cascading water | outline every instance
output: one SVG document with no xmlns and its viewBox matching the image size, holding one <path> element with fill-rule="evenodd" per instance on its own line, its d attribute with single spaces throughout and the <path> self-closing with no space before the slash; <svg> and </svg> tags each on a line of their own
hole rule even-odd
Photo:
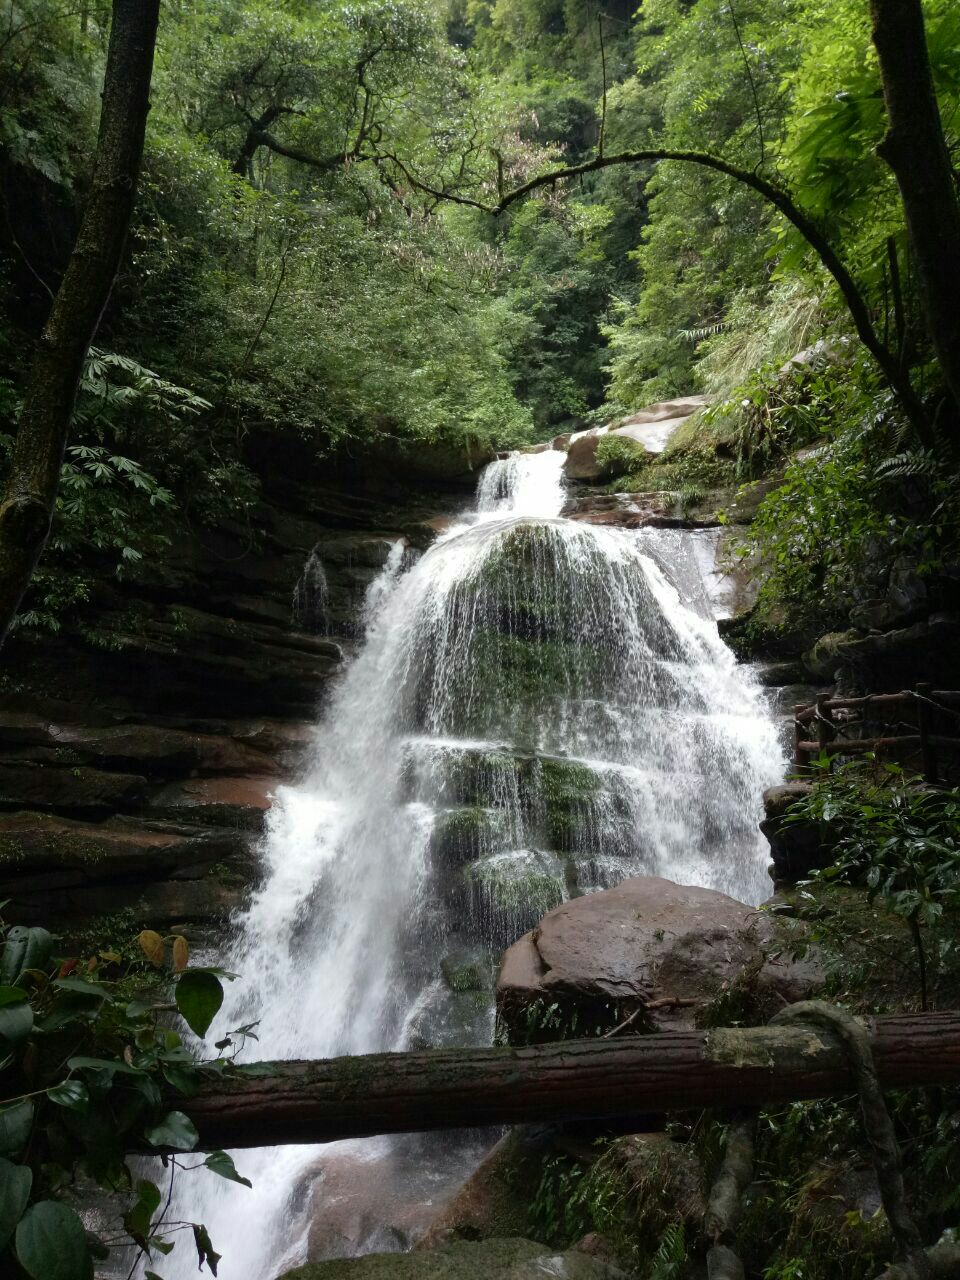
<svg viewBox="0 0 960 1280">
<path fill-rule="evenodd" d="M 652 531 L 628 532 L 561 519 L 563 454 L 551 451 L 495 461 L 480 478 L 477 508 L 403 572 L 400 547 L 369 594 L 367 640 L 338 686 L 318 731 L 311 772 L 298 785 L 279 788 L 262 848 L 263 875 L 224 963 L 240 974 L 210 1035 L 211 1043 L 231 1027 L 259 1020 L 260 1046 L 268 1057 L 320 1057 L 423 1045 L 489 1042 L 492 1026 L 489 980 L 493 956 L 564 897 L 608 886 L 631 874 L 652 873 L 722 889 L 750 902 L 766 895 L 765 871 L 756 824 L 762 790 L 783 775 L 775 728 L 755 685 L 719 639 L 714 622 L 683 599 L 669 579 L 670 547 Z M 412 1139 L 384 1140 L 237 1153 L 238 1167 L 255 1183 L 252 1191 L 205 1177 L 181 1180 L 177 1216 L 206 1223 L 223 1256 L 221 1280 L 268 1280 L 305 1257 L 312 1224 L 346 1166 L 375 1182 L 391 1166 L 404 1179 L 413 1165 L 442 1164 L 440 1145 L 414 1148 Z M 341 1245 L 341 1253 L 398 1245 L 374 1223 Z M 464 1171 L 477 1154 L 467 1143 L 443 1147 L 453 1174 Z M 167 1275 L 195 1274 L 190 1263 L 181 1247 L 166 1263 Z"/>
</svg>

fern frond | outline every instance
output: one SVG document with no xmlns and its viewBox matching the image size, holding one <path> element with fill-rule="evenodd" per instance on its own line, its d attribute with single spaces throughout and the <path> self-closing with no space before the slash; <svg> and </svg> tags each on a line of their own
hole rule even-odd
<svg viewBox="0 0 960 1280">
<path fill-rule="evenodd" d="M 877 476 L 882 480 L 921 477 L 928 478 L 937 474 L 940 468 L 939 459 L 930 451 L 923 448 L 902 451 L 883 460 L 877 468 Z"/>
</svg>

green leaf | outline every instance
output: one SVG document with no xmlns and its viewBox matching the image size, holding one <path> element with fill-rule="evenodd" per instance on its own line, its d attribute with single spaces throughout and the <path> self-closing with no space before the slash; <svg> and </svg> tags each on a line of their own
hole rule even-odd
<svg viewBox="0 0 960 1280">
<path fill-rule="evenodd" d="M 15 1251 L 19 1263 L 33 1280 L 93 1280 L 93 1264 L 82 1222 L 76 1213 L 64 1205 L 49 1200 L 39 1202 L 28 1209 L 17 1226 L 15 1236 Z"/>
<path fill-rule="evenodd" d="M 159 1188 L 151 1180 L 140 1180 L 136 1185 L 137 1198 L 134 1204 L 123 1216 L 123 1224 L 125 1229 L 137 1242 L 142 1244 L 148 1235 L 153 1217 L 160 1205 L 162 1197 Z"/>
<path fill-rule="evenodd" d="M 112 995 L 106 988 L 99 983 L 75 975 L 57 979 L 52 984 L 57 988 L 86 996 L 112 1001 Z"/>
<path fill-rule="evenodd" d="M 74 1110 L 84 1110 L 89 1103 L 89 1094 L 87 1088 L 83 1082 L 79 1080 L 67 1079 L 47 1090 L 47 1097 L 56 1104 Z"/>
<path fill-rule="evenodd" d="M 151 1145 L 183 1151 L 193 1151 L 199 1140 L 199 1135 L 192 1121 L 183 1112 L 173 1111 L 168 1113 L 158 1124 L 144 1131 L 144 1136 Z"/>
<path fill-rule="evenodd" d="M 202 1078 L 200 1071 L 195 1067 L 187 1065 L 182 1066 L 174 1064 L 162 1063 L 161 1070 L 164 1077 L 171 1086 L 185 1096 L 193 1096 L 197 1091 Z"/>
<path fill-rule="evenodd" d="M 67 1064 L 70 1069 L 88 1069 L 107 1072 L 111 1075 L 117 1072 L 134 1075 L 143 1075 L 142 1069 L 131 1066 L 121 1060 L 104 1059 L 82 1056 L 76 1056 L 69 1059 Z"/>
<path fill-rule="evenodd" d="M 217 1267 L 221 1257 L 213 1248 L 207 1229 L 204 1225 L 193 1223 L 192 1227 L 199 1260 L 199 1268 L 203 1268 L 204 1262 L 208 1264 L 212 1273 L 216 1277 Z"/>
<path fill-rule="evenodd" d="M 34 1012 L 28 1003 L 9 1004 L 0 1009 L 0 1037 L 11 1044 L 18 1044 L 29 1036 L 34 1024 Z"/>
<path fill-rule="evenodd" d="M 236 1169 L 233 1159 L 229 1154 L 223 1151 L 214 1151 L 208 1155 L 204 1162 L 206 1167 L 225 1179 L 250 1187 L 252 1187 L 250 1180 L 240 1175 Z"/>
<path fill-rule="evenodd" d="M 34 1109 L 32 1101 L 25 1099 L 0 1109 L 0 1154 L 9 1155 L 19 1154 L 26 1145 L 29 1138 L 33 1119 Z"/>
<path fill-rule="evenodd" d="M 195 1035 L 202 1038 L 206 1033 L 223 1001 L 223 986 L 215 974 L 201 970 L 186 970 L 176 984 L 176 1003 L 179 1011 Z"/>
<path fill-rule="evenodd" d="M 12 986 L 0 986 L 0 1009 L 12 1004 L 18 1004 L 24 1002 L 27 998 L 27 994 L 24 989 Z"/>
<path fill-rule="evenodd" d="M 26 1207 L 32 1184 L 32 1171 L 24 1166 L 16 1165 L 5 1159 L 0 1159 L 0 1254 L 13 1234 L 13 1233 Z"/>
</svg>

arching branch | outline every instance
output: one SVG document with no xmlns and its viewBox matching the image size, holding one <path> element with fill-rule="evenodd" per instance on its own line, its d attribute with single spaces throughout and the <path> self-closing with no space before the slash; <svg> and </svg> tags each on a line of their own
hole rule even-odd
<svg viewBox="0 0 960 1280">
<path fill-rule="evenodd" d="M 406 167 L 400 166 L 408 180 L 420 190 L 436 198 L 470 206 L 495 216 L 536 191 L 585 174 L 616 166 L 672 161 L 692 164 L 719 172 L 750 188 L 778 210 L 805 239 L 839 287 L 859 337 L 899 399 L 921 442 L 931 448 L 935 444 L 926 413 L 906 373 L 894 353 L 885 345 L 874 328 L 867 303 L 851 274 L 817 222 L 800 207 L 786 189 L 750 170 L 744 169 L 710 153 L 687 150 L 652 148 L 598 156 L 581 164 L 550 170 L 533 178 L 501 196 L 497 205 L 492 205 L 428 185 L 413 176 Z"/>
</svg>

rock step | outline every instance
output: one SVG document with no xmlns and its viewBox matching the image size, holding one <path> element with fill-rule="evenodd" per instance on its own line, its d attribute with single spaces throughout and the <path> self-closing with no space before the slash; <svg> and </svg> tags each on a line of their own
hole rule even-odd
<svg viewBox="0 0 960 1280">
<path fill-rule="evenodd" d="M 542 1280 L 547 1275 L 560 1280 L 616 1280 L 625 1276 L 622 1271 L 576 1250 L 559 1253 L 543 1245 L 521 1238 L 491 1239 L 478 1242 L 456 1242 L 407 1254 L 378 1254 L 311 1264 L 286 1273 L 281 1280 Z"/>
</svg>

